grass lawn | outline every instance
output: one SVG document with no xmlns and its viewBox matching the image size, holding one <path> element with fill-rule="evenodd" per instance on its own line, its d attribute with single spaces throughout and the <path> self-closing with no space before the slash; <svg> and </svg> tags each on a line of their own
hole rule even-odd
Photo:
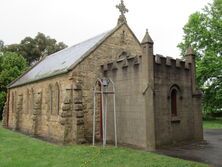
<svg viewBox="0 0 222 167">
<path fill-rule="evenodd" d="M 4 129 L 0 126 L 0 167 L 90 167 L 88 166 L 97 167 L 146 167 L 206 167 L 207 165 L 202 164 L 178 159 L 169 157 L 147 152 L 124 148 L 116 148 L 110 147 L 103 149 L 99 147 L 95 147 L 79 145 L 69 146 L 60 146 L 52 144 L 36 139 L 31 138 L 27 136 L 14 132 Z"/>
<path fill-rule="evenodd" d="M 213 119 L 211 120 L 205 120 L 203 121 L 203 125 L 204 129 L 222 129 L 222 119 Z"/>
</svg>

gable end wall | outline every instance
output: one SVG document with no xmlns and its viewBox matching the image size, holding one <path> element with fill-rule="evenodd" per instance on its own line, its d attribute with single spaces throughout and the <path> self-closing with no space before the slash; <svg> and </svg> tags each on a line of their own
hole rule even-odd
<svg viewBox="0 0 222 167">
<path fill-rule="evenodd" d="M 113 34 L 89 56 L 82 62 L 73 70 L 73 81 L 75 82 L 79 78 L 75 76 L 81 75 L 81 81 L 83 89 L 83 100 L 84 122 L 84 136 L 90 143 L 92 139 L 92 124 L 93 102 L 93 89 L 96 79 L 103 77 L 103 73 L 101 67 L 101 65 L 109 63 L 119 58 L 120 54 L 125 51 L 134 55 L 142 55 L 141 47 L 137 40 L 127 26 L 123 25 Z M 142 147 L 144 146 L 144 136 L 134 136 L 134 138 L 130 138 L 130 134 L 128 134 L 128 137 L 123 137 L 124 134 L 122 132 L 117 130 L 119 137 L 121 143 L 136 145 Z M 100 130 L 99 123 L 100 125 L 99 114 L 99 109 L 97 109 L 97 124 L 96 129 L 97 139 L 101 138 L 100 137 Z M 126 85 L 129 95 L 132 90 Z M 122 89 L 124 85 L 124 82 L 121 85 L 117 84 L 117 86 L 123 86 L 120 88 Z M 124 76 L 124 73 L 120 75 L 127 79 L 127 76 Z M 123 101 L 118 101 L 117 105 L 122 102 Z M 139 128 L 146 128 L 142 127 L 140 124 Z M 136 126 L 134 129 L 136 134 Z M 123 31 L 125 35 L 123 38 Z M 118 87 L 117 91 L 121 89 Z M 141 115 L 137 117 L 144 117 Z M 121 120 L 119 126 L 121 126 Z M 120 131 L 121 127 L 119 127 Z M 127 123 L 130 124 L 130 122 Z M 117 96 L 118 98 L 118 93 Z M 121 111 L 116 111 L 119 112 Z M 140 111 L 143 112 L 145 111 Z M 132 119 L 128 120 L 129 121 Z M 136 140 L 137 137 L 137 142 Z"/>
</svg>

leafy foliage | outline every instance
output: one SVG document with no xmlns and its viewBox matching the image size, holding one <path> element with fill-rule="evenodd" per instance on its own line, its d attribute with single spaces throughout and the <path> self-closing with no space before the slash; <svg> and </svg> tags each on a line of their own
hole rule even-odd
<svg viewBox="0 0 222 167">
<path fill-rule="evenodd" d="M 0 53 L 1 51 L 2 50 L 4 46 L 4 43 L 1 39 L 0 42 Z"/>
<path fill-rule="evenodd" d="M 20 54 L 27 60 L 29 64 L 31 64 L 37 61 L 42 57 L 46 56 L 61 50 L 67 47 L 63 42 L 58 42 L 54 39 L 53 39 L 48 36 L 46 36 L 42 33 L 38 33 L 36 37 L 35 38 L 27 37 L 23 39 L 20 43 L 21 44 L 14 44 L 8 45 L 4 47 L 4 51 L 6 51 L 15 52 Z"/>
<path fill-rule="evenodd" d="M 2 91 L 1 93 L 0 91 L 0 121 L 2 118 L 2 112 L 6 98 L 6 93 Z"/>
<path fill-rule="evenodd" d="M 197 76 L 197 80 L 200 87 L 204 93 L 204 113 L 213 113 L 222 112 L 222 60 L 222 4 L 222 0 L 214 0 L 212 4 L 208 4 L 201 12 L 197 12 L 191 15 L 188 22 L 184 27 L 184 37 L 182 42 L 177 46 L 181 49 L 183 56 L 186 50 L 190 45 L 196 52 Z"/>
<path fill-rule="evenodd" d="M 6 97 L 6 90 L 7 90 L 6 86 L 20 75 L 27 69 L 27 63 L 25 59 L 22 56 L 15 53 L 9 52 L 5 52 L 0 55 L 0 115 L 2 115 L 2 112 Z"/>
<path fill-rule="evenodd" d="M 4 45 L 4 41 L 0 40 L 0 120 L 1 118 L 2 112 L 6 97 L 6 90 L 7 90 L 6 86 L 24 72 L 27 68 L 28 64 L 31 65 L 43 57 L 54 53 L 63 49 L 67 47 L 63 42 L 57 42 L 56 40 L 44 35 L 43 33 L 38 33 L 35 38 L 27 37 L 22 40 L 19 44 Z"/>
</svg>

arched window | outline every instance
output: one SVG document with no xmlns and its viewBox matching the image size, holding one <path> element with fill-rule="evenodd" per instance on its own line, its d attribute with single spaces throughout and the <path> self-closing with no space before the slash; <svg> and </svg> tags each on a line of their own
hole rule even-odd
<svg viewBox="0 0 222 167">
<path fill-rule="evenodd" d="M 29 114 L 32 114 L 33 113 L 34 103 L 34 90 L 32 87 L 29 93 L 30 93 L 29 96 L 30 94 L 29 104 L 30 102 L 29 107 Z"/>
<path fill-rule="evenodd" d="M 54 100 L 55 112 L 54 110 L 55 114 L 59 114 L 60 104 L 60 92 L 59 85 L 57 82 L 55 85 L 55 90 L 54 97 L 55 95 Z"/>
<path fill-rule="evenodd" d="M 53 113 L 53 91 L 51 83 L 49 86 L 48 94 L 49 92 L 48 97 L 48 103 L 49 111 L 52 115 Z"/>
<path fill-rule="evenodd" d="M 24 112 L 24 102 L 23 104 L 24 98 L 23 100 L 24 97 L 22 93 L 18 95 L 18 100 L 17 107 L 20 107 L 18 108 L 17 108 L 17 112 L 19 112 L 19 114 L 23 114 Z"/>
<path fill-rule="evenodd" d="M 27 110 L 24 112 L 29 113 L 30 103 L 29 101 L 30 97 L 30 93 L 28 88 L 26 91 L 26 106 L 25 110 Z"/>
<path fill-rule="evenodd" d="M 13 107 L 13 112 L 15 112 L 16 114 L 17 110 L 17 92 L 15 90 L 14 94 Z"/>
<path fill-rule="evenodd" d="M 178 115 L 177 110 L 177 90 L 175 89 L 174 88 L 171 92 L 171 115 L 173 116 L 177 116 Z"/>
<path fill-rule="evenodd" d="M 12 92 L 11 98 L 12 96 L 11 101 L 11 106 L 12 112 L 15 112 L 15 99 L 14 92 Z"/>
</svg>

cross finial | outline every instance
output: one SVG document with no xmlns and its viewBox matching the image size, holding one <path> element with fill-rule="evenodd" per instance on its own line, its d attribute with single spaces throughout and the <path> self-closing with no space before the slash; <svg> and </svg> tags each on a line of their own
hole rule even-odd
<svg viewBox="0 0 222 167">
<path fill-rule="evenodd" d="M 119 10 L 121 14 L 118 21 L 118 24 L 120 24 L 124 22 L 126 22 L 125 13 L 129 12 L 129 11 L 126 7 L 123 0 L 120 1 L 122 2 L 118 5 L 116 5 L 116 8 L 119 9 Z"/>
<path fill-rule="evenodd" d="M 126 7 L 123 0 L 120 1 L 122 2 L 118 5 L 116 5 L 116 8 L 120 10 L 118 11 L 120 11 L 122 16 L 125 16 L 125 13 L 130 11 L 126 8 Z"/>
</svg>

